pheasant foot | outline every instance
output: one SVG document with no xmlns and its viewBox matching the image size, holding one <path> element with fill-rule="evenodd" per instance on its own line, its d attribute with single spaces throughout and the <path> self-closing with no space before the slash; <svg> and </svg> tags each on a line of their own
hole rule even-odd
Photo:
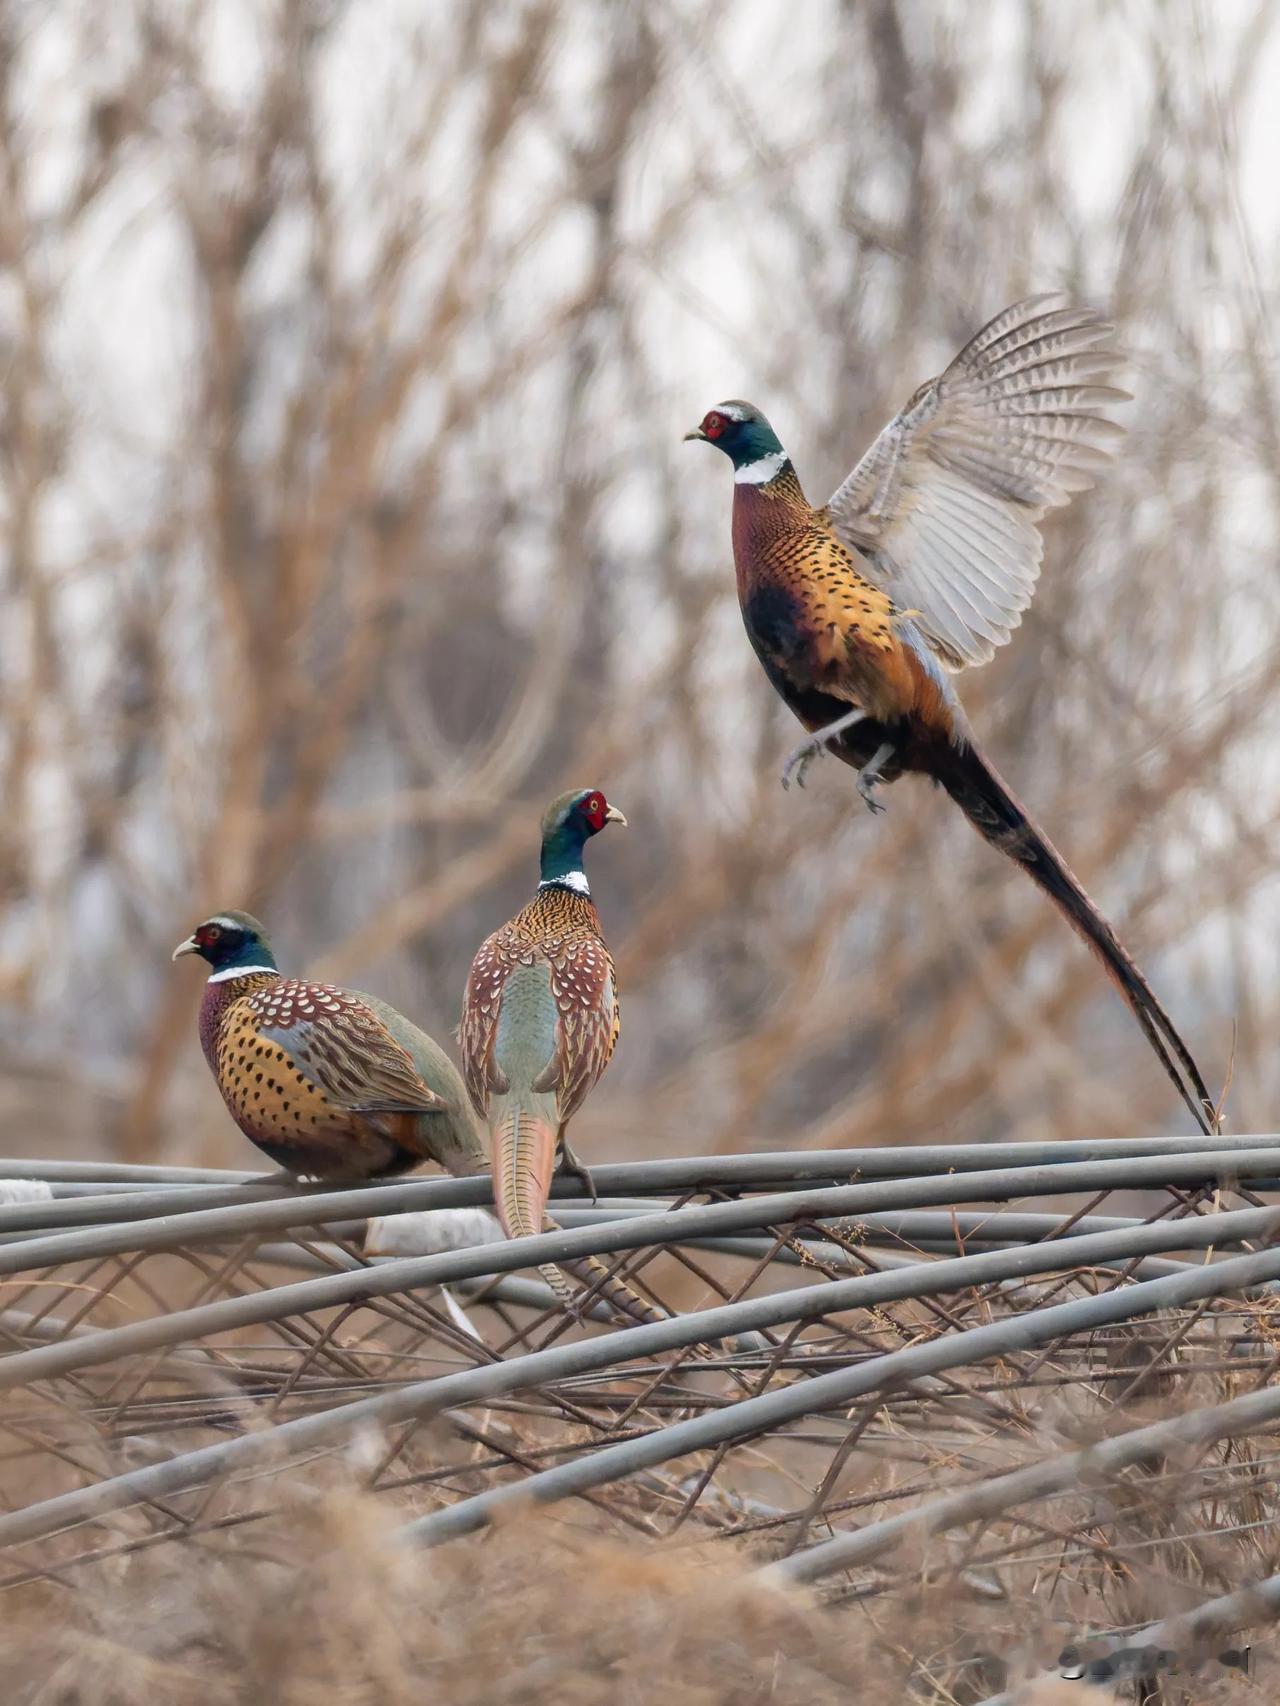
<svg viewBox="0 0 1280 1706">
<path fill-rule="evenodd" d="M 579 1158 L 566 1139 L 561 1139 L 561 1157 L 560 1170 L 577 1175 L 581 1179 L 592 1202 L 598 1202 L 598 1196 L 590 1170 Z"/>
<path fill-rule="evenodd" d="M 874 797 L 873 790 L 881 780 L 881 774 L 884 764 L 894 755 L 895 749 L 893 742 L 883 742 L 870 761 L 860 770 L 856 784 L 857 792 L 872 813 L 881 812 L 887 808 Z"/>
<path fill-rule="evenodd" d="M 863 720 L 868 713 L 856 708 L 841 717 L 817 730 L 794 748 L 785 761 L 781 774 L 781 782 L 784 789 L 789 789 L 794 772 L 796 784 L 803 787 L 805 775 L 813 760 L 823 752 L 830 740 L 848 728 Z"/>
</svg>

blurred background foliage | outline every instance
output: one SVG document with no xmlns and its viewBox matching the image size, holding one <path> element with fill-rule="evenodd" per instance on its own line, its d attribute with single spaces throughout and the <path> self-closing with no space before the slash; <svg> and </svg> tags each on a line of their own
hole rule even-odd
<svg viewBox="0 0 1280 1706">
<path fill-rule="evenodd" d="M 1061 287 L 1112 310 L 1132 359 L 1129 438 L 1097 489 L 1051 519 L 1042 588 L 1013 644 L 960 689 L 988 749 L 1133 948 L 1217 1086 L 1235 1049 L 1229 1129 L 1274 1127 L 1276 1100 L 1277 537 L 1280 472 L 1274 348 L 1280 23 L 1275 4 L 1000 0 L 666 0 L 604 7 L 587 0 L 114 0 L 0 0 L 0 776 L 0 1113 L 7 1150 L 252 1164 L 197 1057 L 195 976 L 168 953 L 210 909 L 244 905 L 267 920 L 284 966 L 373 988 L 446 1039 L 474 948 L 531 890 L 540 808 L 562 786 L 602 785 L 633 826 L 591 848 L 592 878 L 622 978 L 624 1037 L 578 1137 L 587 1156 L 807 1145 L 1135 1134 L 1185 1127 L 1141 1038 L 1085 951 L 1037 894 L 922 783 L 899 783 L 874 822 L 833 760 L 788 796 L 777 770 L 796 733 L 747 648 L 732 588 L 726 467 L 680 435 L 725 395 L 765 407 L 820 502 L 889 415 L 988 316 L 1023 293 Z"/>
</svg>

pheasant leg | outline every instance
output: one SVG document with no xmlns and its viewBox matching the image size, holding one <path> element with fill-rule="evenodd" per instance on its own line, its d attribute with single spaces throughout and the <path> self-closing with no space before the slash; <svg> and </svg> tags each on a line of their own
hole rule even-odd
<svg viewBox="0 0 1280 1706">
<path fill-rule="evenodd" d="M 887 809 L 873 796 L 873 790 L 880 781 L 883 767 L 894 754 L 896 748 L 892 742 L 883 742 L 871 759 L 859 772 L 856 784 L 857 791 L 871 812 L 875 813 Z"/>
<path fill-rule="evenodd" d="M 560 1170 L 575 1174 L 581 1179 L 592 1201 L 598 1202 L 598 1196 L 590 1170 L 579 1158 L 566 1139 L 561 1137 L 561 1158 Z"/>
<path fill-rule="evenodd" d="M 848 728 L 865 719 L 867 713 L 860 709 L 855 708 L 839 718 L 817 730 L 796 746 L 788 756 L 781 771 L 781 781 L 784 789 L 789 788 L 794 772 L 797 785 L 803 787 L 805 775 L 809 766 L 823 751 L 830 740 Z"/>
</svg>

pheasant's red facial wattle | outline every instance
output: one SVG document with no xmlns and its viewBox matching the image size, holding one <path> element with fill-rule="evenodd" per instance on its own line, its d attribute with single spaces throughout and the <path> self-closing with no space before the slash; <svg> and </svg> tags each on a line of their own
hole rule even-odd
<svg viewBox="0 0 1280 1706">
<path fill-rule="evenodd" d="M 608 803 L 600 792 L 594 792 L 582 802 L 581 809 L 595 833 L 599 832 L 604 826 L 608 809 Z"/>
<path fill-rule="evenodd" d="M 713 410 L 704 417 L 700 429 L 706 439 L 715 442 L 727 431 L 731 423 L 728 417 L 718 411 Z"/>
<path fill-rule="evenodd" d="M 218 924 L 210 922 L 199 927 L 195 934 L 195 941 L 199 948 L 206 948 L 215 945 L 222 936 L 222 928 Z"/>
</svg>

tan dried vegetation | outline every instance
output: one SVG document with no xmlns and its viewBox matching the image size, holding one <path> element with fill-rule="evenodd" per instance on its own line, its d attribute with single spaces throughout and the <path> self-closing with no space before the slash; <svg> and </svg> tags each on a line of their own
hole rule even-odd
<svg viewBox="0 0 1280 1706">
<path fill-rule="evenodd" d="M 9 997 L 1 1104 L 16 1147 L 105 1145 L 139 1159 L 238 1159 L 243 1153 L 197 1061 L 193 979 L 168 951 L 212 905 L 245 904 L 269 920 L 288 964 L 373 986 L 440 1037 L 450 1034 L 471 952 L 529 889 L 537 813 L 555 788 L 590 779 L 624 803 L 633 828 L 597 855 L 596 880 L 625 992 L 625 1041 L 581 1136 L 596 1155 L 843 1143 L 1154 1132 L 1177 1118 L 1164 1084 L 1089 957 L 1042 901 L 923 786 L 903 782 L 873 823 L 834 762 L 784 796 L 776 770 L 795 732 L 763 681 L 732 604 L 726 470 L 679 435 L 724 393 L 766 405 L 817 498 L 834 486 L 881 423 L 989 312 L 1031 290 L 1060 286 L 1112 309 L 1133 359 L 1130 434 L 1114 470 L 1051 524 L 1042 589 L 1014 644 L 962 688 L 988 747 L 1132 945 L 1218 1086 L 1237 1031 L 1233 1129 L 1266 1129 L 1277 1091 L 1269 887 L 1275 829 L 1277 402 L 1262 282 L 1275 273 L 1257 141 L 1277 18 L 1261 3 L 1210 32 L 1194 7 L 834 4 L 797 30 L 786 8 L 454 0 L 427 13 L 362 4 L 91 4 L 0 5 L 0 439 L 7 552 L 0 732 L 0 988 Z"/>
<path fill-rule="evenodd" d="M 414 1706 L 435 1698 L 464 1706 L 642 1706 L 659 1699 L 691 1706 L 776 1702 L 780 1706 L 896 1706 L 918 1696 L 906 1687 L 912 1652 L 934 1648 L 940 1612 L 951 1625 L 958 1620 L 927 1595 L 910 1611 L 823 1610 L 810 1595 L 767 1592 L 749 1580 L 744 1558 L 722 1545 L 673 1547 L 516 1518 L 485 1544 L 425 1555 L 395 1546 L 387 1508 L 340 1484 L 294 1491 L 284 1514 L 246 1539 L 200 1544 L 177 1572 L 153 1553 L 124 1558 L 74 1598 L 56 1587 L 28 1592 L 0 1630 L 0 1686 L 13 1706 L 285 1706 L 304 1706 L 320 1697 L 334 1706 Z M 969 1612 L 972 1651 L 989 1650 L 998 1623 L 1008 1635 L 1013 1618 L 978 1605 Z M 976 1699 L 988 1670 L 962 1665 L 962 1693 L 931 1696 L 939 1701 Z M 1028 1690 L 1019 1706 L 1068 1706 L 1046 1681 Z M 1070 1685 L 1071 1706 L 1102 1706 L 1103 1696 L 1078 1683 Z"/>
</svg>

